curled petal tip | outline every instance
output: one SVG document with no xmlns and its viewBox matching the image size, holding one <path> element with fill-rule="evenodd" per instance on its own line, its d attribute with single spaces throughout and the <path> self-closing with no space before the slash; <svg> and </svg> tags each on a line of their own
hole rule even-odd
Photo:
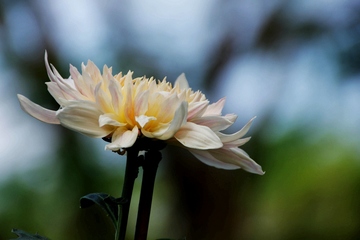
<svg viewBox="0 0 360 240">
<path fill-rule="evenodd" d="M 56 111 L 54 111 L 46 109 L 39 105 L 34 103 L 24 96 L 19 94 L 17 96 L 19 100 L 22 109 L 30 115 L 35 118 L 46 123 L 53 124 L 60 124 L 59 118 L 58 120 L 56 116 Z"/>
</svg>

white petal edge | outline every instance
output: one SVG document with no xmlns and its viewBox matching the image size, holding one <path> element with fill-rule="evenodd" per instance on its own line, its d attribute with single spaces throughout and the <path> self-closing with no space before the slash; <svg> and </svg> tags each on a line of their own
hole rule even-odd
<svg viewBox="0 0 360 240">
<path fill-rule="evenodd" d="M 211 149 L 217 149 L 222 147 L 223 145 L 219 138 L 209 127 L 198 125 L 194 123 L 190 122 L 188 122 L 183 126 L 179 129 L 179 130 L 174 136 L 178 141 L 186 147 L 194 149 L 204 150 Z"/>
<path fill-rule="evenodd" d="M 235 140 L 230 142 L 224 143 L 224 147 L 228 148 L 232 148 L 239 147 L 243 145 L 248 142 L 251 138 L 252 137 L 246 137 L 248 138 L 243 138 Z"/>
<path fill-rule="evenodd" d="M 190 122 L 192 120 L 189 120 L 197 117 L 201 117 L 206 110 L 207 106 L 208 108 L 209 101 L 200 101 L 202 102 L 198 102 L 190 103 L 188 107 L 188 117 L 187 117 Z"/>
<path fill-rule="evenodd" d="M 143 115 L 139 116 L 135 116 L 135 119 L 136 121 L 140 126 L 142 129 L 149 121 L 153 120 L 156 120 L 156 117 L 150 116 L 150 117 Z"/>
<path fill-rule="evenodd" d="M 39 105 L 34 103 L 24 96 L 19 94 L 17 96 L 19 100 L 22 109 L 30 115 L 35 118 L 43 122 L 51 124 L 60 124 L 59 120 L 56 116 L 56 111 L 54 111 L 44 108 L 43 107 Z"/>
<path fill-rule="evenodd" d="M 237 132 L 233 134 L 228 134 L 218 133 L 219 137 L 220 137 L 222 142 L 225 143 L 229 142 L 234 141 L 241 138 L 247 133 L 251 126 L 253 121 L 256 117 L 253 117 L 242 129 Z"/>
<path fill-rule="evenodd" d="M 179 86 L 180 89 L 188 89 L 189 87 L 189 85 L 184 73 L 183 73 L 176 79 L 175 83 L 175 87 L 178 86 Z"/>
<path fill-rule="evenodd" d="M 106 136 L 113 131 L 114 127 L 110 126 L 106 126 L 102 127 L 99 126 L 99 118 L 102 113 L 101 111 L 97 109 L 95 103 L 87 101 L 71 101 L 69 105 L 62 109 L 57 111 L 57 116 L 60 121 L 62 125 L 70 129 L 81 133 L 90 137 L 100 138 Z"/>
<path fill-rule="evenodd" d="M 184 101 L 183 101 L 175 112 L 173 119 L 169 125 L 169 126 L 166 131 L 162 135 L 158 136 L 154 131 L 153 135 L 158 139 L 163 140 L 168 140 L 168 139 L 173 137 L 180 128 L 186 123 L 188 108 L 188 103 Z"/>
<path fill-rule="evenodd" d="M 122 148 L 127 148 L 132 146 L 135 142 L 138 136 L 138 127 L 136 126 L 131 130 L 126 129 L 128 128 L 123 127 L 119 127 L 113 134 L 111 143 L 105 146 L 105 150 L 109 150 L 116 151 Z"/>
<path fill-rule="evenodd" d="M 221 148 L 223 149 L 214 150 L 210 150 L 209 153 L 215 158 L 222 162 L 225 162 L 231 164 L 237 165 L 244 170 L 253 173 L 261 175 L 265 174 L 264 173 L 260 165 L 258 164 L 245 153 L 246 152 L 239 148 L 233 148 L 227 149 Z"/>
<path fill-rule="evenodd" d="M 240 167 L 236 165 L 222 162 L 213 157 L 208 151 L 192 149 L 188 149 L 190 153 L 194 155 L 196 158 L 202 162 L 207 165 L 221 169 L 232 170 L 239 169 Z"/>
<path fill-rule="evenodd" d="M 117 126 L 123 126 L 127 125 L 125 123 L 121 123 L 116 120 L 116 115 L 111 113 L 107 113 L 109 114 L 104 114 L 99 116 L 99 126 L 102 127 L 106 125 Z"/>
<path fill-rule="evenodd" d="M 196 118 L 191 121 L 197 124 L 206 126 L 213 130 L 214 132 L 221 131 L 226 129 L 233 124 L 233 122 L 222 116 L 206 116 L 204 117 Z"/>
<path fill-rule="evenodd" d="M 210 104 L 206 110 L 204 114 L 204 116 L 217 116 L 221 115 L 223 108 L 225 104 L 226 98 L 222 98 L 215 103 Z"/>
</svg>

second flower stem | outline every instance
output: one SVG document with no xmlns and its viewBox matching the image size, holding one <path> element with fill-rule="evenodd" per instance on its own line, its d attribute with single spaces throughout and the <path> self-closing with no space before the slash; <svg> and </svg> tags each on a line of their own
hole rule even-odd
<svg viewBox="0 0 360 240">
<path fill-rule="evenodd" d="M 125 240 L 129 212 L 131 200 L 134 184 L 134 182 L 138 175 L 139 163 L 138 158 L 139 150 L 136 148 L 129 148 L 127 151 L 127 158 L 124 182 L 122 193 L 122 198 L 124 202 L 119 206 L 118 227 L 117 225 L 115 240 Z"/>
<path fill-rule="evenodd" d="M 147 236 L 150 217 L 150 215 L 153 193 L 155 180 L 158 164 L 162 157 L 160 151 L 155 150 L 151 150 L 145 153 L 145 158 L 143 164 L 143 174 L 141 190 L 139 204 L 137 219 L 135 234 L 134 240 L 146 240 Z"/>
</svg>

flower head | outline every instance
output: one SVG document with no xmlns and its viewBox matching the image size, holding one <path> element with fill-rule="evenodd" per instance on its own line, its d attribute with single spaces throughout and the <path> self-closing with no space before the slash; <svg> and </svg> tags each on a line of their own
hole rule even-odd
<svg viewBox="0 0 360 240">
<path fill-rule="evenodd" d="M 55 68 L 49 65 L 46 52 L 45 59 L 47 72 L 51 81 L 46 83 L 50 93 L 61 107 L 56 111 L 46 109 L 32 102 L 22 95 L 17 95 L 24 111 L 41 121 L 53 124 L 60 124 L 70 129 L 94 138 L 110 138 L 110 143 L 106 145 L 105 149 L 115 151 L 123 150 L 132 146 L 140 138 L 147 138 L 164 141 L 187 149 L 202 162 L 215 167 L 226 169 L 236 169 L 241 168 L 252 173 L 263 174 L 260 166 L 255 162 L 239 147 L 251 139 L 242 137 L 246 134 L 252 122 L 253 118 L 238 132 L 229 135 L 219 132 L 226 129 L 234 123 L 237 117 L 233 114 L 222 115 L 221 112 L 226 99 L 220 99 L 217 103 L 210 104 L 205 95 L 198 91 L 194 92 L 189 86 L 184 74 L 180 75 L 173 86 L 164 79 L 160 81 L 153 78 L 133 78 L 130 71 L 124 75 L 120 73 L 113 76 L 112 69 L 104 65 L 102 73 L 90 60 L 86 65 L 82 64 L 81 74 L 75 67 L 70 65 L 70 77 L 66 79 L 62 78 Z"/>
</svg>

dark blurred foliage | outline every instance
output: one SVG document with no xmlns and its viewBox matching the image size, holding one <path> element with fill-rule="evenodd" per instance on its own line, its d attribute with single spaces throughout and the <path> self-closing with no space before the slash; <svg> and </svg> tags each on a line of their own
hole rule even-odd
<svg viewBox="0 0 360 240">
<path fill-rule="evenodd" d="M 177 238 L 217 240 L 260 239 L 356 239 L 360 233 L 359 199 L 360 195 L 359 175 L 360 167 L 358 152 L 343 139 L 329 132 L 312 139 L 310 130 L 306 130 L 306 126 L 301 126 L 276 139 L 270 140 L 262 134 L 268 127 L 266 119 L 257 131 L 252 133 L 252 140 L 243 147 L 266 171 L 265 176 L 257 176 L 240 170 L 232 171 L 221 170 L 204 165 L 189 154 L 172 147 L 166 149 L 156 184 L 150 227 L 150 236 L 161 238 Z M 16 228 L 46 236 L 52 239 L 113 239 L 113 230 L 110 220 L 95 206 L 89 209 L 79 209 L 79 197 L 92 192 L 105 192 L 117 197 L 121 192 L 123 170 L 120 164 L 115 169 L 100 165 L 99 155 L 93 146 L 84 144 L 84 137 L 59 126 L 51 126 L 60 145 L 54 146 L 52 157 L 46 164 L 21 176 L 15 175 L 0 184 L 0 240 L 12 238 L 11 229 Z M 204 76 L 200 81 L 208 91 L 215 91 L 214 84 L 225 67 L 233 58 L 253 49 L 264 49 L 275 53 L 290 39 L 299 42 L 342 34 L 350 35 L 351 44 L 337 48 L 339 63 L 346 74 L 359 73 L 359 19 L 354 19 L 352 24 L 341 29 L 333 29 L 310 19 L 299 23 L 287 15 L 287 4 L 283 3 L 275 9 L 264 22 L 254 44 L 244 47 L 238 35 L 232 31 L 240 23 L 229 20 L 229 31 L 218 39 L 217 45 L 207 52 L 206 65 L 194 75 Z M 46 16 L 30 1 L 13 1 L 1 1 L 0 8 L 0 20 L 2 48 L 7 67 L 15 68 L 23 77 L 16 83 L 25 85 L 31 93 L 28 97 L 43 106 L 53 109 L 57 109 L 57 104 L 45 90 L 44 83 L 47 79 L 42 52 L 37 55 L 18 54 L 9 42 L 7 26 L 4 22 L 4 13 L 13 4 L 24 4 L 32 13 L 40 31 L 41 47 L 51 53 L 51 61 L 63 76 L 67 76 L 68 63 L 63 62 L 47 29 Z M 136 70 L 137 75 L 158 76 L 162 70 L 151 56 L 130 44 L 115 48 L 114 55 L 120 68 Z M 129 223 L 129 240 L 132 236 L 133 223 Z M 137 205 L 138 184 L 133 204 Z M 120 34 L 108 35 L 109 42 L 116 41 L 111 38 Z M 124 33 L 124 41 L 132 42 Z M 219 4 L 235 4 L 231 1 Z M 36 121 L 29 117 L 28 121 Z"/>
</svg>

